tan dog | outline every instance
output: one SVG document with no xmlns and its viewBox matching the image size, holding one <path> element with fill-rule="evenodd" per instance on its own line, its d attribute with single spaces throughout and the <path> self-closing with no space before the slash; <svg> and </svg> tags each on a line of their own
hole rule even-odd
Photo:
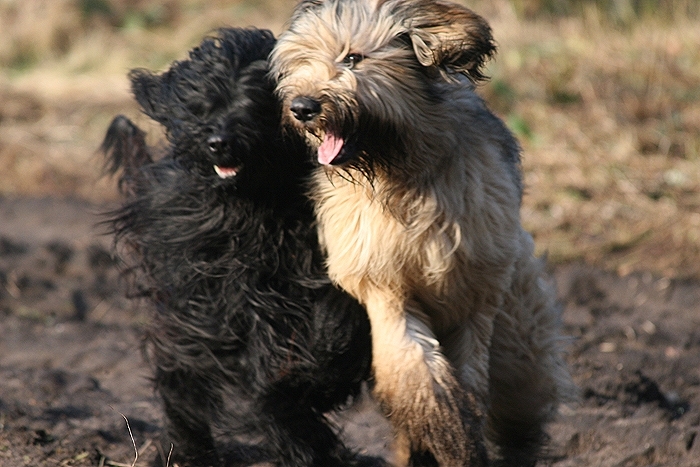
<svg viewBox="0 0 700 467">
<path fill-rule="evenodd" d="M 453 3 L 424 0 L 307 0 L 298 5 L 288 30 L 279 39 L 271 59 L 288 126 L 306 136 L 321 165 L 313 181 L 312 193 L 331 277 L 366 306 L 372 326 L 375 393 L 397 432 L 397 464 L 454 466 L 480 466 L 488 463 L 483 440 L 484 425 L 497 457 L 506 465 L 533 465 L 545 436 L 544 425 L 573 388 L 560 350 L 560 314 L 552 288 L 545 283 L 542 262 L 533 257 L 533 242 L 520 223 L 521 186 L 518 144 L 502 122 L 492 114 L 475 93 L 473 83 L 482 78 L 481 66 L 496 51 L 488 24 L 473 12 Z"/>
</svg>

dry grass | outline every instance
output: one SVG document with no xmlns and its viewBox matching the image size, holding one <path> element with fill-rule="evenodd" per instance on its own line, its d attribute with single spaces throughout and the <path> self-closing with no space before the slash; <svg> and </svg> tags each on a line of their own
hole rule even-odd
<svg viewBox="0 0 700 467">
<path fill-rule="evenodd" d="M 534 232 L 539 249 L 556 262 L 580 259 L 625 273 L 638 269 L 650 270 L 667 276 L 700 276 L 700 30 L 697 26 L 700 3 L 695 0 L 635 0 L 608 2 L 593 0 L 475 0 L 469 4 L 490 20 L 501 51 L 490 67 L 491 81 L 480 91 L 523 141 L 526 188 L 523 216 L 528 229 Z M 125 72 L 132 67 L 164 68 L 216 27 L 258 25 L 280 32 L 294 2 L 278 0 L 177 0 L 150 2 L 143 0 L 0 0 L 0 136 L 0 193 L 71 195 L 97 199 L 113 196 L 111 184 L 98 180 L 99 159 L 93 155 L 112 116 L 120 111 L 146 124 L 129 98 Z"/>
<path fill-rule="evenodd" d="M 678 18 L 672 22 L 647 18 L 623 28 L 616 28 L 592 11 L 573 18 L 519 21 L 503 12 L 492 22 L 502 51 L 492 69 L 493 80 L 485 89 L 485 95 L 523 139 L 527 194 L 523 213 L 526 226 L 535 233 L 538 246 L 556 261 L 582 259 L 626 273 L 640 267 L 671 276 L 699 275 L 700 243 L 700 48 L 700 29 L 696 20 Z"/>
</svg>

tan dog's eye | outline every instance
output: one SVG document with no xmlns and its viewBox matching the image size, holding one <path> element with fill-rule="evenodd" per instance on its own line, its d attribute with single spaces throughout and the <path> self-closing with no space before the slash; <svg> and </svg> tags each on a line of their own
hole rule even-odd
<svg viewBox="0 0 700 467">
<path fill-rule="evenodd" d="M 349 69 L 353 69 L 356 64 L 360 62 L 364 59 L 364 55 L 357 53 L 349 53 L 349 54 L 345 56 L 342 63 L 348 67 Z"/>
</svg>

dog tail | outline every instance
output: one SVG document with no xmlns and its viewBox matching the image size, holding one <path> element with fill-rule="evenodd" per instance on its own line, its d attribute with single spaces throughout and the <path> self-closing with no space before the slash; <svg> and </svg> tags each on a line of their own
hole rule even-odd
<svg viewBox="0 0 700 467">
<path fill-rule="evenodd" d="M 113 120 L 99 149 L 105 156 L 103 171 L 106 175 L 116 175 L 121 169 L 121 174 L 118 180 L 118 186 L 121 193 L 125 195 L 133 194 L 136 183 L 136 179 L 139 175 L 141 167 L 154 161 L 145 140 L 146 133 L 136 126 L 133 122 L 123 115 L 118 115 Z"/>
</svg>

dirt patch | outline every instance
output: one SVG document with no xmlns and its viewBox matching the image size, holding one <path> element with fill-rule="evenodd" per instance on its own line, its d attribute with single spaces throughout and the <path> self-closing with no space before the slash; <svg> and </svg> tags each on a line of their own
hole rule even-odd
<svg viewBox="0 0 700 467">
<path fill-rule="evenodd" d="M 696 440 L 700 425 L 700 326 L 700 288 L 698 283 L 690 281 L 675 281 L 643 273 L 622 277 L 581 265 L 558 267 L 556 275 L 566 309 L 564 316 L 566 333 L 572 338 L 569 360 L 575 379 L 580 388 L 580 403 L 564 408 L 558 422 L 550 430 L 554 441 L 553 466 L 595 465 L 615 466 L 695 466 L 700 458 L 700 446 Z"/>
<path fill-rule="evenodd" d="M 131 465 L 135 456 L 131 438 L 122 414 L 126 416 L 140 455 L 137 465 L 146 465 L 155 455 L 155 444 L 161 425 L 159 406 L 150 388 L 147 369 L 140 354 L 140 329 L 146 316 L 125 297 L 116 266 L 109 255 L 110 239 L 99 234 L 97 213 L 109 208 L 80 201 L 43 198 L 5 197 L 0 202 L 0 365 L 0 466 Z M 580 389 L 580 400 L 563 408 L 550 430 L 552 440 L 547 459 L 541 464 L 562 467 L 585 465 L 692 467 L 700 456 L 700 284 L 641 273 L 622 277 L 580 264 L 559 266 L 554 271 L 565 307 L 564 322 L 569 341 L 569 362 Z M 384 453 L 389 434 L 386 425 L 369 401 L 365 401 L 338 418 L 350 442 L 374 454 Z"/>
</svg>

